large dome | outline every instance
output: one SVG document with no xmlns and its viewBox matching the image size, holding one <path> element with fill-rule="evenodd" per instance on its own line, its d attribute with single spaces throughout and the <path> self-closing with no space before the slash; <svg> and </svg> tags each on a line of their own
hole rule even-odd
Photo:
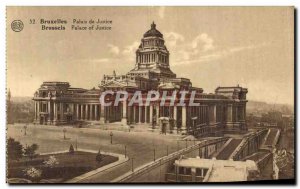
<svg viewBox="0 0 300 189">
<path fill-rule="evenodd" d="M 160 33 L 156 28 L 156 24 L 153 22 L 151 25 L 151 29 L 147 31 L 144 35 L 144 37 L 161 37 L 162 39 L 163 35 L 163 34 Z"/>
</svg>

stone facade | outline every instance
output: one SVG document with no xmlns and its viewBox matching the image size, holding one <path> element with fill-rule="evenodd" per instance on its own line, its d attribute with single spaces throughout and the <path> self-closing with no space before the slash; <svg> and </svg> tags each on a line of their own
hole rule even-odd
<svg viewBox="0 0 300 189">
<path fill-rule="evenodd" d="M 246 99 L 247 89 L 239 86 L 231 87 L 218 87 L 213 95 L 204 93 L 202 88 L 193 87 L 191 81 L 186 78 L 179 78 L 171 71 L 169 63 L 169 52 L 164 43 L 163 35 L 156 29 L 156 25 L 153 22 L 150 30 L 145 33 L 136 52 L 136 60 L 135 67 L 125 75 L 118 75 L 114 72 L 110 75 L 105 75 L 99 85 L 99 89 L 93 89 L 89 90 L 78 88 L 72 88 L 68 82 L 44 82 L 36 92 L 33 99 L 35 102 L 35 123 L 40 124 L 51 124 L 56 125 L 67 124 L 71 124 L 82 121 L 103 124 L 114 122 L 119 122 L 123 125 L 146 124 L 153 128 L 159 128 L 163 132 L 190 134 L 198 136 L 221 135 L 223 131 L 238 130 L 247 130 L 245 119 L 247 99 Z M 128 106 L 128 102 L 135 91 L 141 91 L 144 101 L 149 90 L 155 90 L 162 94 L 165 90 L 170 97 L 175 90 L 176 93 L 175 106 L 170 104 L 170 99 L 166 98 L 162 98 L 147 105 L 142 106 L 135 104 L 132 106 Z M 115 91 L 126 91 L 129 95 L 129 99 L 115 106 L 107 107 L 101 105 L 99 100 L 101 93 L 108 90 Z M 181 96 L 178 91 L 196 91 L 194 102 L 200 103 L 200 106 L 177 106 Z M 188 102 L 191 94 L 189 92 L 185 101 Z M 164 106 L 160 106 L 160 101 L 165 101 Z M 167 120 L 171 120 L 171 123 L 166 123 Z"/>
</svg>

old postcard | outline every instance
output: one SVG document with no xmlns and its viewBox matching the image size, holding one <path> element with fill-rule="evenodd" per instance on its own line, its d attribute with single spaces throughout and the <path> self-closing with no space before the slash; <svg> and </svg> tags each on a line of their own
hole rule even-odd
<svg viewBox="0 0 300 189">
<path fill-rule="evenodd" d="M 262 181 L 295 183 L 294 145 L 295 141 L 294 124 L 294 7 L 118 7 L 47 7 L 9 6 L 6 10 L 7 120 L 7 183 L 14 183 L 203 183 L 241 183 L 245 184 Z"/>
</svg>

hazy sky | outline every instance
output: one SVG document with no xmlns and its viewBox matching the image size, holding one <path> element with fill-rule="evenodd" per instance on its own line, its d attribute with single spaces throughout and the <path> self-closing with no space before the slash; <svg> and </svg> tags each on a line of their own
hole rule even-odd
<svg viewBox="0 0 300 189">
<path fill-rule="evenodd" d="M 171 69 L 180 77 L 190 78 L 194 86 L 202 87 L 206 93 L 213 92 L 217 86 L 234 86 L 239 85 L 248 88 L 248 99 L 263 101 L 270 103 L 283 103 L 294 104 L 294 13 L 292 7 L 254 7 L 250 8 L 234 7 L 127 7 L 88 7 L 48 8 L 44 7 L 24 8 L 8 7 L 7 12 L 7 82 L 13 96 L 32 96 L 39 87 L 43 81 L 68 81 L 74 87 L 90 88 L 98 86 L 104 74 L 112 74 L 114 69 L 119 74 L 125 74 L 135 66 L 135 52 L 143 35 L 150 27 L 151 22 L 155 21 L 157 27 L 163 34 L 170 53 L 170 61 Z M 98 19 L 96 18 L 113 20 L 112 31 L 71 31 L 70 26 L 73 19 Z M 64 19 L 68 21 L 67 31 L 41 31 L 39 24 L 29 25 L 29 20 L 34 18 L 38 23 L 40 19 Z M 11 30 L 10 25 L 13 20 L 22 20 L 24 24 L 24 30 L 17 33 Z"/>
</svg>

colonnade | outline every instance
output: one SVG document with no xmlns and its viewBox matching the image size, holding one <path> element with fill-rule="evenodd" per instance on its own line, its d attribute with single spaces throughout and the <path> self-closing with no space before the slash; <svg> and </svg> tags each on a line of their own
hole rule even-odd
<svg viewBox="0 0 300 189">
<path fill-rule="evenodd" d="M 224 104 L 220 106 L 217 104 L 202 104 L 199 106 L 184 107 L 186 106 L 159 106 L 159 104 L 151 104 L 148 106 L 128 106 L 126 101 L 117 106 L 107 106 L 105 107 L 95 103 L 68 103 L 52 101 L 34 101 L 35 115 L 35 121 L 42 124 L 51 123 L 78 121 L 100 121 L 100 123 L 106 123 L 120 121 L 125 125 L 127 124 L 144 123 L 159 125 L 159 117 L 167 117 L 174 118 L 177 128 L 180 128 L 183 132 L 198 129 L 200 133 L 208 132 L 206 126 L 215 125 L 220 122 L 225 123 L 245 122 L 245 111 L 246 113 L 245 105 L 229 104 Z"/>
</svg>

